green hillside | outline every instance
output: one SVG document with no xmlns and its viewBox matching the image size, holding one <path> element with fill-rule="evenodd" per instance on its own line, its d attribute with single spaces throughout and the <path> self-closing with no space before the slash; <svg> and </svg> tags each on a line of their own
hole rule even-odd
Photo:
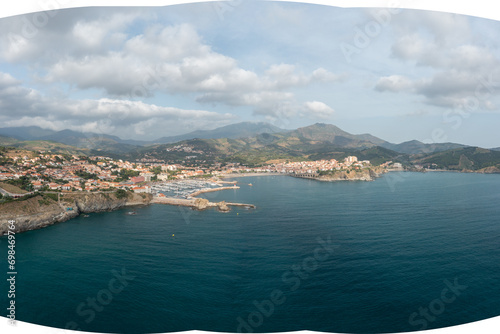
<svg viewBox="0 0 500 334">
<path fill-rule="evenodd" d="M 0 137 L 0 146 L 4 146 L 13 147 L 26 150 L 33 151 L 50 151 L 54 153 L 69 154 L 84 155 L 88 155 L 89 151 L 85 149 L 81 149 L 68 145 L 56 142 L 50 141 L 44 141 L 40 140 L 32 141 L 22 141 L 7 137 Z"/>
<path fill-rule="evenodd" d="M 363 160 L 369 160 L 376 164 L 399 159 L 408 160 L 407 156 L 378 146 L 365 140 L 366 135 L 362 135 L 362 139 L 355 135 L 349 134 L 332 125 L 316 124 L 312 126 L 284 133 L 275 133 L 271 134 L 265 133 L 246 138 L 232 139 L 225 138 L 221 139 L 201 139 L 187 140 L 172 144 L 157 145 L 139 149 L 130 155 L 135 159 L 153 159 L 164 160 L 171 163 L 200 164 L 218 162 L 237 162 L 251 167 L 265 164 L 268 160 L 284 159 L 295 161 L 329 159 L 341 160 L 349 155 L 354 155 Z M 370 137 L 375 141 L 377 137 Z"/>
<path fill-rule="evenodd" d="M 428 155 L 414 160 L 414 162 L 426 166 L 431 166 L 435 163 L 434 168 L 457 170 L 469 170 L 476 171 L 488 168 L 500 168 L 500 152 L 476 147 L 467 147 L 465 148 L 455 149 Z"/>
</svg>

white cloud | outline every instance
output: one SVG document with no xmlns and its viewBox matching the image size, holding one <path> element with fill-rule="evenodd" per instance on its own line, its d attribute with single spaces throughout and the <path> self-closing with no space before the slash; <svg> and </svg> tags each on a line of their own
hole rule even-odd
<svg viewBox="0 0 500 334">
<path fill-rule="evenodd" d="M 19 85 L 19 81 L 7 74 L 0 72 L 0 107 L 2 111 L 0 119 L 2 126 L 21 126 L 34 125 L 57 130 L 67 129 L 107 133 L 113 131 L 117 134 L 129 138 L 131 134 L 141 135 L 169 131 L 178 134 L 184 130 L 191 131 L 195 121 L 198 126 L 217 126 L 226 124 L 236 118 L 231 114 L 227 113 L 223 114 L 211 111 L 185 109 L 160 106 L 139 101 L 122 100 L 103 98 L 94 100 L 90 99 L 57 99 L 44 96 L 38 92 Z M 2 85 L 9 82 L 10 86 Z"/>
<path fill-rule="evenodd" d="M 152 17 L 146 12 L 140 9 L 135 10 L 117 9 L 110 15 L 106 9 L 84 8 L 77 10 L 71 10 L 63 12 L 57 12 L 55 16 L 49 18 L 44 26 L 35 25 L 31 16 L 27 15 L 12 17 L 0 20 L 0 58 L 13 63 L 51 64 L 61 58 L 70 57 L 84 57 L 90 54 L 102 54 L 123 44 L 126 38 L 124 31 L 128 26 L 137 20 Z"/>
<path fill-rule="evenodd" d="M 10 74 L 0 72 L 0 89 L 4 89 L 8 87 L 20 84 L 21 82 L 12 77 Z"/>
<path fill-rule="evenodd" d="M 171 93 L 186 93 L 193 92 L 199 94 L 197 101 L 237 105 L 240 100 L 242 105 L 251 105 L 250 100 L 260 101 L 266 97 L 255 98 L 256 95 L 274 94 L 276 96 L 283 90 L 306 85 L 316 82 L 331 82 L 344 80 L 344 76 L 334 74 L 321 67 L 309 74 L 300 73 L 294 65 L 286 64 L 270 65 L 263 75 L 239 67 L 235 59 L 213 51 L 209 46 L 203 43 L 201 38 L 190 25 L 184 24 L 178 26 L 156 27 L 149 29 L 142 35 L 136 36 L 126 41 L 122 50 L 82 57 L 67 57 L 50 66 L 44 80 L 51 83 L 62 81 L 77 85 L 80 89 L 99 88 L 114 96 L 138 96 L 137 92 L 142 92 L 142 95 L 151 95 L 157 92 Z M 243 98 L 235 99 L 235 95 L 241 95 Z M 259 104 L 253 107 L 260 108 Z"/>
<path fill-rule="evenodd" d="M 375 89 L 379 91 L 390 91 L 395 92 L 412 90 L 414 87 L 414 83 L 409 79 L 403 76 L 399 75 L 392 75 L 390 76 L 382 77 L 376 82 Z"/>
<path fill-rule="evenodd" d="M 122 99 L 142 99 L 159 94 L 174 94 L 193 95 L 197 102 L 234 106 L 247 106 L 253 108 L 255 113 L 276 115 L 275 108 L 288 110 L 288 106 L 296 103 L 292 90 L 318 82 L 337 82 L 345 79 L 345 75 L 337 75 L 323 68 L 318 68 L 309 73 L 304 73 L 295 65 L 285 63 L 271 64 L 261 73 L 241 67 L 236 59 L 215 51 L 196 30 L 193 25 L 184 23 L 165 25 L 145 22 L 155 15 L 146 10 L 116 10 L 111 14 L 104 10 L 87 9 L 57 14 L 44 29 L 37 29 L 35 38 L 8 38 L 8 32 L 0 37 L 0 57 L 9 62 L 29 65 L 34 77 L 42 83 L 55 85 L 62 83 L 78 90 L 98 90 L 106 97 Z M 13 32 L 20 32 L 27 23 L 12 19 L 0 22 L 0 28 Z M 285 17 L 294 17 L 301 12 L 284 10 L 280 13 Z M 140 32 L 131 33 L 130 25 L 145 25 Z"/>
<path fill-rule="evenodd" d="M 312 118 L 319 118 L 326 119 L 330 117 L 334 114 L 334 110 L 323 102 L 315 101 L 312 101 L 304 103 L 304 111 L 308 116 L 312 116 Z"/>
<path fill-rule="evenodd" d="M 420 95 L 424 97 L 424 102 L 431 105 L 448 108 L 463 108 L 466 102 L 476 96 L 476 91 L 481 88 L 481 81 L 492 75 L 497 82 L 500 77 L 499 60 L 491 49 L 479 43 L 467 17 L 453 14 L 430 12 L 403 11 L 403 13 L 394 17 L 392 27 L 395 34 L 395 40 L 391 47 L 392 55 L 396 58 L 402 60 L 411 69 L 416 65 L 415 69 L 424 68 L 427 75 L 412 80 L 405 76 L 398 74 L 381 77 L 374 87 L 376 91 L 406 92 Z M 478 109 L 484 108 L 489 109 L 494 105 L 491 100 L 500 93 L 500 87 L 495 87 L 481 97 Z"/>
</svg>

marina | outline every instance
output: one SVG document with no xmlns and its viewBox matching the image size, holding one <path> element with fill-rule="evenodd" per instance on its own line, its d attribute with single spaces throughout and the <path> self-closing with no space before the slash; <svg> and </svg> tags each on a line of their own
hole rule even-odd
<svg viewBox="0 0 500 334">
<path fill-rule="evenodd" d="M 191 180 L 170 181 L 158 183 L 153 184 L 151 188 L 153 195 L 157 195 L 161 193 L 167 197 L 176 198 L 182 198 L 186 199 L 192 197 L 192 193 L 211 191 L 213 191 L 221 186 L 220 184 L 213 181 L 207 180 L 195 180 L 189 179 Z"/>
<path fill-rule="evenodd" d="M 226 181 L 222 182 L 209 180 L 191 180 L 183 180 L 160 183 L 156 183 L 151 186 L 153 197 L 152 203 L 191 207 L 200 210 L 212 207 L 217 207 L 219 211 L 226 212 L 230 210 L 228 206 L 236 206 L 243 207 L 246 209 L 254 209 L 255 205 L 251 204 L 237 203 L 227 203 L 223 201 L 216 203 L 211 202 L 206 199 L 195 197 L 201 194 L 224 190 L 239 189 L 240 187 L 236 185 L 236 181 L 230 182 Z M 222 186 L 225 184 L 232 184 L 232 186 Z"/>
</svg>

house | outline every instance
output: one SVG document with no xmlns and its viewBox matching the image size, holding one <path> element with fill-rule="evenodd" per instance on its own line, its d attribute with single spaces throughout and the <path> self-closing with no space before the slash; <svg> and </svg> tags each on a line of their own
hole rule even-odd
<svg viewBox="0 0 500 334">
<path fill-rule="evenodd" d="M 155 175 L 152 173 L 146 172 L 142 172 L 144 173 L 139 174 L 144 177 L 145 181 L 146 182 L 150 182 L 152 177 Z"/>
<path fill-rule="evenodd" d="M 38 181 L 34 181 L 33 183 L 32 181 L 33 188 L 36 190 L 38 190 L 42 188 L 43 186 L 42 182 Z"/>
<path fill-rule="evenodd" d="M 145 180 L 144 176 L 138 176 L 136 177 L 131 177 L 130 180 L 133 184 L 142 183 L 140 182 L 145 182 Z"/>
<path fill-rule="evenodd" d="M 151 192 L 151 188 L 148 186 L 144 186 L 140 187 L 133 187 L 132 190 L 136 193 L 149 193 Z"/>
</svg>

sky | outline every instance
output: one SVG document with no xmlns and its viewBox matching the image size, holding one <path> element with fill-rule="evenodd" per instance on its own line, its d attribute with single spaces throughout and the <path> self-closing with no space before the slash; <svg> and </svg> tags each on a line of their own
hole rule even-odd
<svg viewBox="0 0 500 334">
<path fill-rule="evenodd" d="M 474 17 L 438 12 L 392 8 L 369 8 L 347 9 L 310 4 L 237 0 L 227 3 L 204 3 L 146 8 L 137 7 L 81 8 L 29 14 L 0 19 L 0 127 L 35 126 L 56 130 L 69 129 L 79 131 L 111 134 L 126 139 L 152 140 L 160 137 L 181 134 L 199 129 L 210 129 L 243 121 L 265 121 L 287 130 L 319 122 L 333 124 L 353 134 L 369 133 L 394 143 L 416 139 L 426 142 L 454 142 L 485 147 L 500 147 L 500 99 L 500 22 Z"/>
</svg>

